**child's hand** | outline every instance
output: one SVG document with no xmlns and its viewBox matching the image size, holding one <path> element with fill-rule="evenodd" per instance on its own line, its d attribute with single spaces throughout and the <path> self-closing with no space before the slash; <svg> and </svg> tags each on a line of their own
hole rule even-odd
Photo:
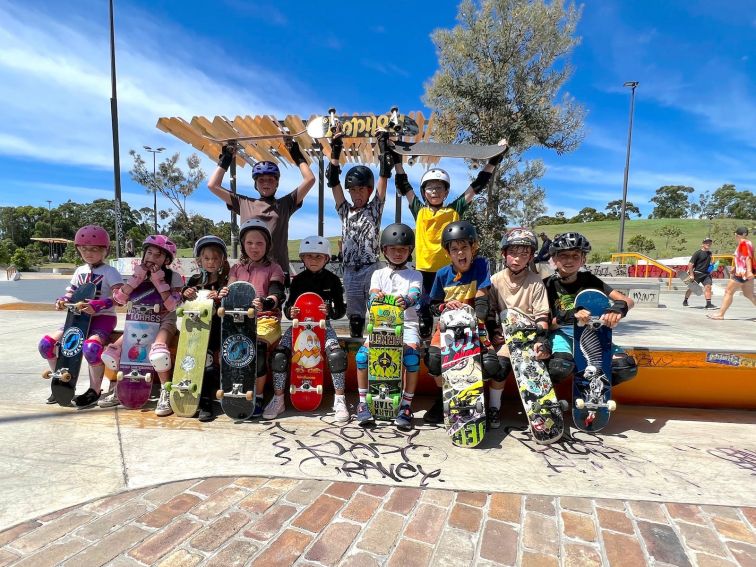
<svg viewBox="0 0 756 567">
<path fill-rule="evenodd" d="M 292 308 L 291 306 L 290 313 L 292 318 L 296 318 L 300 315 L 301 311 L 302 310 L 298 307 L 294 306 Z"/>
<path fill-rule="evenodd" d="M 88 303 L 86 304 L 80 308 L 80 312 L 90 315 L 95 315 L 96 311 L 92 305 Z"/>
<path fill-rule="evenodd" d="M 56 310 L 63 310 L 65 309 L 66 299 L 62 298 L 60 298 L 55 301 L 55 306 Z"/>
<path fill-rule="evenodd" d="M 253 300 L 252 305 L 257 311 L 261 311 L 263 310 L 262 303 L 262 299 L 258 297 L 257 297 Z"/>
<path fill-rule="evenodd" d="M 547 345 L 543 343 L 535 343 L 534 347 L 536 354 L 536 360 L 545 360 L 551 357 L 551 352 Z"/>
<path fill-rule="evenodd" d="M 403 296 L 397 296 L 396 301 L 395 300 L 396 305 L 402 309 L 406 309 L 406 304 Z"/>
<path fill-rule="evenodd" d="M 133 277 L 143 280 L 145 280 L 149 272 L 148 268 L 142 264 L 138 264 L 133 267 Z"/>
<path fill-rule="evenodd" d="M 211 290 L 208 294 L 208 299 L 210 299 L 214 300 L 219 298 L 219 292 L 215 290 Z"/>
<path fill-rule="evenodd" d="M 196 299 L 197 295 L 197 288 L 195 287 L 192 287 L 185 289 L 183 293 L 183 297 L 188 300 L 192 300 Z M 209 294 L 209 297 L 212 298 L 212 294 L 216 292 L 211 292 L 211 294 Z"/>
<path fill-rule="evenodd" d="M 606 312 L 601 317 L 601 322 L 606 326 L 612 329 L 618 324 L 622 317 L 621 314 L 614 312 Z"/>
<path fill-rule="evenodd" d="M 217 297 L 220 298 L 222 298 L 228 295 L 228 287 L 223 287 L 218 293 Z"/>
<path fill-rule="evenodd" d="M 458 300 L 451 300 L 445 303 L 445 310 L 448 309 L 459 309 L 463 308 L 465 304 L 462 302 Z"/>
<path fill-rule="evenodd" d="M 591 318 L 591 314 L 588 310 L 584 309 L 580 309 L 574 313 L 575 318 L 582 327 L 590 323 Z"/>
</svg>

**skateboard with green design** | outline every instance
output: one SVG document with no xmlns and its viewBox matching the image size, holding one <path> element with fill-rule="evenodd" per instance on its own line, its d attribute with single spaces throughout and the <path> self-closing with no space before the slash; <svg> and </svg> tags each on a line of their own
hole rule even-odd
<svg viewBox="0 0 756 567">
<path fill-rule="evenodd" d="M 368 392 L 366 401 L 371 412 L 376 419 L 392 420 L 396 417 L 401 399 L 401 392 L 403 361 L 403 338 L 404 310 L 396 304 L 397 296 L 386 295 L 379 299 L 375 299 L 370 305 L 367 329 L 369 338 L 368 373 Z"/>
</svg>

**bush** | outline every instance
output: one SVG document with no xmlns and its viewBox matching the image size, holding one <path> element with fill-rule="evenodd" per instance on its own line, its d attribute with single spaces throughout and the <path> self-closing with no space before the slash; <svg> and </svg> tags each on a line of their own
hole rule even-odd
<svg viewBox="0 0 756 567">
<path fill-rule="evenodd" d="M 10 260 L 12 265 L 15 265 L 18 271 L 28 271 L 30 266 L 28 257 L 26 252 L 24 249 L 18 248 L 12 256 Z"/>
<path fill-rule="evenodd" d="M 627 246 L 628 250 L 632 252 L 636 252 L 647 255 L 650 252 L 656 249 L 655 243 L 650 239 L 642 235 L 636 235 L 629 240 Z"/>
</svg>

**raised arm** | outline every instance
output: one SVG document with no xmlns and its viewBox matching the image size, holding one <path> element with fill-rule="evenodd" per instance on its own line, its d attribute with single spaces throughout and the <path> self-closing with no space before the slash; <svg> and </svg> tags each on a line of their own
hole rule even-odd
<svg viewBox="0 0 756 567">
<path fill-rule="evenodd" d="M 296 189 L 296 201 L 297 205 L 301 204 L 308 193 L 315 183 L 315 177 L 304 156 L 297 142 L 292 138 L 288 138 L 286 144 L 287 149 L 292 159 L 299 169 L 302 176 L 303 180 Z"/>
<path fill-rule="evenodd" d="M 331 158 L 325 172 L 327 184 L 332 190 L 337 210 L 345 200 L 345 198 L 342 186 L 340 182 L 340 175 L 341 171 L 339 162 L 339 158 L 343 147 L 342 133 L 338 132 L 334 136 L 331 143 Z"/>
<path fill-rule="evenodd" d="M 484 168 L 479 172 L 477 177 L 470 185 L 464 193 L 465 200 L 469 203 L 479 194 L 483 191 L 488 184 L 496 167 L 502 160 L 505 152 L 490 159 Z M 499 144 L 500 146 L 506 143 L 503 139 Z"/>
</svg>

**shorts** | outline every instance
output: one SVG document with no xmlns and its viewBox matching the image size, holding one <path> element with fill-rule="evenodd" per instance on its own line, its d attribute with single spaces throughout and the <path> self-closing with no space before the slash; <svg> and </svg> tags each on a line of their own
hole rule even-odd
<svg viewBox="0 0 756 567">
<path fill-rule="evenodd" d="M 711 275 L 707 273 L 701 276 L 698 276 L 694 278 L 696 282 L 704 286 L 711 285 L 712 285 L 712 279 Z"/>
<path fill-rule="evenodd" d="M 279 341 L 282 335 L 280 320 L 275 317 L 258 317 L 257 322 L 257 337 L 259 341 L 263 341 L 269 345 L 272 345 Z"/>
<path fill-rule="evenodd" d="M 749 280 L 744 277 L 736 276 L 734 275 L 730 278 L 734 281 L 739 284 L 744 284 Z"/>
<path fill-rule="evenodd" d="M 104 345 L 109 343 L 111 334 L 114 330 L 117 324 L 117 315 L 100 315 L 92 317 L 89 329 L 89 337 L 96 335 L 100 340 L 100 342 Z M 65 326 L 61 326 L 58 331 L 63 331 Z"/>
<path fill-rule="evenodd" d="M 574 337 L 572 328 L 568 332 L 563 329 L 559 329 L 553 332 L 550 336 L 552 343 L 552 354 L 557 352 L 566 353 L 573 355 L 573 342 Z M 625 351 L 612 342 L 612 354 L 615 354 L 625 352 Z"/>
</svg>

